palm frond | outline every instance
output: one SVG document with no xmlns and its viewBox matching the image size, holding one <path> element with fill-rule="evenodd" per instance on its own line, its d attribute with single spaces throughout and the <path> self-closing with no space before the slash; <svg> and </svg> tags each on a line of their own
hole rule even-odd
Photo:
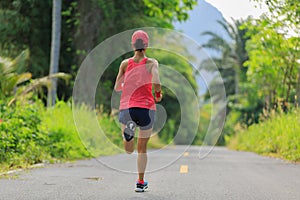
<svg viewBox="0 0 300 200">
<path fill-rule="evenodd" d="M 26 62 L 29 58 L 30 54 L 28 49 L 23 51 L 12 61 L 12 63 L 10 67 L 13 70 L 18 73 L 22 73 L 23 72 L 26 65 Z"/>
<path fill-rule="evenodd" d="M 17 85 L 30 80 L 32 78 L 32 74 L 30 73 L 23 73 L 19 75 L 18 76 L 16 84 L 17 84 Z"/>
<path fill-rule="evenodd" d="M 69 79 L 70 81 L 71 75 L 69 74 L 60 72 L 60 73 L 53 74 L 49 76 L 47 76 L 40 78 L 32 80 L 30 84 L 22 87 L 23 88 L 18 88 L 21 89 L 8 104 L 9 106 L 14 103 L 17 99 L 26 95 L 30 93 L 43 87 L 45 87 L 49 90 L 51 87 L 51 79 L 53 78 L 57 78 L 65 80 L 68 84 Z"/>
</svg>

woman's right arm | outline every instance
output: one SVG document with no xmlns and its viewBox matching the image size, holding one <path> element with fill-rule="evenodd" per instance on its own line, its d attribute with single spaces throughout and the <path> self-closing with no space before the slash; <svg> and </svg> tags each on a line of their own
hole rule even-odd
<svg viewBox="0 0 300 200">
<path fill-rule="evenodd" d="M 162 100 L 161 85 L 159 76 L 158 63 L 154 58 L 152 61 L 152 67 L 151 71 L 153 76 L 153 80 L 152 80 L 154 88 L 155 94 L 155 98 L 156 102 L 160 102 Z"/>
<path fill-rule="evenodd" d="M 122 85 L 124 81 L 124 76 L 128 63 L 128 59 L 125 60 L 124 59 L 120 65 L 119 70 L 115 83 L 114 90 L 118 92 L 118 91 L 122 91 L 122 89 L 123 85 Z"/>
</svg>

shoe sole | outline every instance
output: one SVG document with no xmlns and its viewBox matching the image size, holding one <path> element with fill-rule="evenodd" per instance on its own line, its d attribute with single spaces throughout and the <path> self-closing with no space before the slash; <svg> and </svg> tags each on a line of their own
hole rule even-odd
<svg viewBox="0 0 300 200">
<path fill-rule="evenodd" d="M 131 141 L 134 138 L 136 126 L 136 123 L 132 121 L 128 121 L 124 130 L 124 137 L 127 142 Z"/>
<path fill-rule="evenodd" d="M 135 192 L 144 192 L 147 188 L 148 190 L 148 186 L 147 186 L 143 188 L 137 188 L 136 187 Z"/>
</svg>

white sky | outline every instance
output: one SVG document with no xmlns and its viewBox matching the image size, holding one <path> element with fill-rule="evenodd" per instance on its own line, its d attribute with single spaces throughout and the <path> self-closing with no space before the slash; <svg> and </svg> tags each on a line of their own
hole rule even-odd
<svg viewBox="0 0 300 200">
<path fill-rule="evenodd" d="M 251 15 L 255 18 L 257 18 L 263 13 L 268 11 L 264 3 L 262 7 L 260 7 L 258 3 L 250 1 L 251 0 L 204 0 L 209 3 L 215 7 L 222 13 L 224 17 L 227 21 L 231 21 L 231 17 L 235 19 L 245 18 L 250 15 Z M 256 8 L 254 7 L 257 6 Z"/>
</svg>

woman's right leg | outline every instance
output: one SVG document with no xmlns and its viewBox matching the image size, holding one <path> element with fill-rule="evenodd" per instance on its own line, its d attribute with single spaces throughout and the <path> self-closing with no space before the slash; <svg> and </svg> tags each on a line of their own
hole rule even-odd
<svg viewBox="0 0 300 200">
<path fill-rule="evenodd" d="M 134 139 L 131 139 L 129 142 L 125 140 L 127 139 L 124 138 L 124 130 L 126 126 L 127 125 L 125 125 L 121 123 L 122 134 L 123 140 L 124 148 L 126 152 L 126 153 L 130 154 L 133 153 L 134 149 Z"/>
</svg>

